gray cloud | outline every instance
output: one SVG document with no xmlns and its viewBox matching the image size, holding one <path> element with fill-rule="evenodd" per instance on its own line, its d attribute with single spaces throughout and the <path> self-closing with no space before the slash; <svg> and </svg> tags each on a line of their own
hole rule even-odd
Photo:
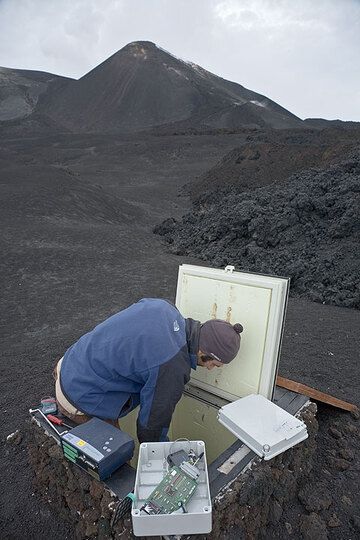
<svg viewBox="0 0 360 540">
<path fill-rule="evenodd" d="M 196 0 L 87 0 L 0 0 L 0 65 L 17 68 L 36 69 L 74 77 L 80 77 L 129 42 L 137 40 L 151 40 L 183 59 L 193 61 L 217 74 L 268 96 L 301 117 L 320 117 L 360 121 L 360 0 Z"/>
</svg>

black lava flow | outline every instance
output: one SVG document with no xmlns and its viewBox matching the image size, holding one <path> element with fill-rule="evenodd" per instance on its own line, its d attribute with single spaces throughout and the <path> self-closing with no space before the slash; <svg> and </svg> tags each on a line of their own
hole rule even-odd
<svg viewBox="0 0 360 540">
<path fill-rule="evenodd" d="M 293 296 L 304 297 L 316 302 L 354 308 L 360 308 L 360 265 L 358 256 L 360 224 L 360 149 L 355 149 L 344 160 L 330 167 L 311 169 L 294 174 L 286 181 L 247 191 L 231 188 L 205 192 L 193 202 L 193 210 L 178 221 L 170 217 L 155 228 L 154 232 L 162 236 L 170 245 L 170 249 L 174 254 L 195 256 L 217 267 L 233 264 L 240 270 L 287 276 L 291 277 L 291 292 Z"/>
</svg>

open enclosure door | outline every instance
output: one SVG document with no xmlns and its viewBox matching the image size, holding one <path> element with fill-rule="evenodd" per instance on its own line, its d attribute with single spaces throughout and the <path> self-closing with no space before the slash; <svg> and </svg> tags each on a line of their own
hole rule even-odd
<svg viewBox="0 0 360 540">
<path fill-rule="evenodd" d="M 179 269 L 176 304 L 182 315 L 204 322 L 216 318 L 226 320 L 233 324 L 240 322 L 245 327 L 241 335 L 241 347 L 238 355 L 229 365 L 209 371 L 201 367 L 194 371 L 185 393 L 175 410 L 171 426 L 170 435 L 173 440 L 180 437 L 197 438 L 205 441 L 209 464 L 237 440 L 234 432 L 230 431 L 218 421 L 219 409 L 228 403 L 233 402 L 250 394 L 261 394 L 268 399 L 272 399 L 276 376 L 287 300 L 289 283 L 289 279 L 239 272 L 235 272 L 233 267 L 228 267 L 224 270 L 186 265 L 182 265 Z"/>
<path fill-rule="evenodd" d="M 261 394 L 268 399 L 272 398 L 277 370 L 289 284 L 289 279 L 234 271 L 234 267 L 228 267 L 224 270 L 188 265 L 181 265 L 179 271 L 176 300 L 176 305 L 183 316 L 188 317 L 204 322 L 210 319 L 223 319 L 233 324 L 240 322 L 244 328 L 241 338 L 241 347 L 238 355 L 229 365 L 209 371 L 200 367 L 192 372 L 191 385 L 228 401 L 233 401 L 250 394 Z"/>
</svg>

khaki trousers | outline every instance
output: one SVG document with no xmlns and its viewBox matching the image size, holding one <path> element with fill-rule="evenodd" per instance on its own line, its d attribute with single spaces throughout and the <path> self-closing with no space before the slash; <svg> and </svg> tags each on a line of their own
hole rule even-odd
<svg viewBox="0 0 360 540">
<path fill-rule="evenodd" d="M 53 374 L 55 381 L 55 391 L 56 399 L 59 411 L 65 416 L 72 420 L 77 424 L 81 424 L 89 421 L 92 417 L 85 414 L 74 407 L 67 399 L 63 393 L 61 389 L 60 382 L 60 373 L 63 357 L 58 362 L 54 369 Z M 119 425 L 117 420 L 106 419 L 105 421 L 119 428 Z"/>
</svg>

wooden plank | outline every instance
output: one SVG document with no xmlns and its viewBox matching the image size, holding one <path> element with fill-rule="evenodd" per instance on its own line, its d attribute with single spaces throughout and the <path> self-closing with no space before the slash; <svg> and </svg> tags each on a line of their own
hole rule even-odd
<svg viewBox="0 0 360 540">
<path fill-rule="evenodd" d="M 278 375 L 277 377 L 276 384 L 281 387 L 304 395 L 308 397 L 326 404 L 345 410 L 354 412 L 358 411 L 358 407 L 355 405 L 339 399 L 315 389 L 305 385 L 285 378 Z"/>
</svg>

